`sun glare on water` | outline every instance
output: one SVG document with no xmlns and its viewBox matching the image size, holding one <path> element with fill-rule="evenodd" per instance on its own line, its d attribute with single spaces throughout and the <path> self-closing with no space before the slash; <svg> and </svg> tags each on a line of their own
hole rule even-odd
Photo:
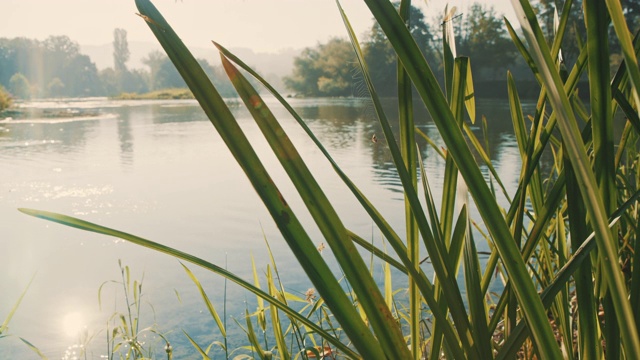
<svg viewBox="0 0 640 360">
<path fill-rule="evenodd" d="M 62 320 L 62 330 L 65 335 L 71 338 L 76 338 L 86 326 L 86 320 L 82 313 L 77 311 L 66 313 Z"/>
</svg>

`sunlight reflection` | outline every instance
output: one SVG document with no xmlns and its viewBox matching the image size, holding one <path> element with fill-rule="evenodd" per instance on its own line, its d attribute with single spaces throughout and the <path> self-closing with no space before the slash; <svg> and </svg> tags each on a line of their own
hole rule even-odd
<svg viewBox="0 0 640 360">
<path fill-rule="evenodd" d="M 86 320 L 84 316 L 81 312 L 75 311 L 66 314 L 62 320 L 62 330 L 65 335 L 71 338 L 77 338 L 83 329 L 86 329 Z"/>
</svg>

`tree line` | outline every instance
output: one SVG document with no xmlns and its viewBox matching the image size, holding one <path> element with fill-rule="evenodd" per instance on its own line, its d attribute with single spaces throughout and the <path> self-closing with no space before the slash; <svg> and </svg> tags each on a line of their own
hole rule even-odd
<svg viewBox="0 0 640 360">
<path fill-rule="evenodd" d="M 114 66 L 100 71 L 87 55 L 81 54 L 79 44 L 66 36 L 52 36 L 43 41 L 21 38 L 0 38 L 0 94 L 5 88 L 14 98 L 27 99 L 31 98 L 58 97 L 114 96 L 123 93 L 140 93 L 169 88 L 184 88 L 186 85 L 168 57 L 160 51 L 153 51 L 142 60 L 147 69 L 129 69 L 127 63 L 130 57 L 126 29 L 114 29 L 113 50 Z M 199 63 L 224 96 L 233 96 L 233 90 L 221 67 L 212 65 L 203 59 L 198 59 Z"/>
<path fill-rule="evenodd" d="M 470 56 L 477 96 L 498 97 L 506 94 L 505 75 L 508 69 L 518 78 L 520 84 L 536 85 L 535 79 L 511 40 L 503 19 L 492 6 L 474 3 L 449 20 L 454 22 L 457 56 Z M 285 85 L 298 96 L 366 96 L 358 64 L 349 41 L 341 38 L 334 38 L 326 42 L 305 49 L 295 59 L 292 74 L 284 79 Z M 382 96 L 396 96 L 396 80 L 397 66 L 395 54 L 379 25 L 375 23 L 362 38 L 361 45 L 376 91 Z M 437 16 L 428 21 L 418 8 L 412 7 L 408 27 L 430 66 L 441 82 L 443 78 L 442 59 L 441 55 L 443 15 Z M 575 0 L 570 11 L 568 31 L 563 43 L 563 62 L 574 63 L 579 53 L 579 46 L 586 37 L 582 7 L 582 0 Z M 552 40 L 554 14 L 558 0 L 539 0 L 536 4 L 536 9 L 544 29 Z M 622 0 L 625 16 L 633 34 L 640 29 L 640 0 Z M 622 59 L 615 35 L 611 29 L 612 68 L 616 68 Z M 523 89 L 523 94 L 527 95 L 527 89 Z"/>
<path fill-rule="evenodd" d="M 43 41 L 20 38 L 0 38 L 0 97 L 7 98 L 2 89 L 7 89 L 14 98 L 50 97 L 112 96 L 124 93 L 143 93 L 161 89 L 187 87 L 167 56 L 159 51 L 153 51 L 143 59 L 144 69 L 128 69 L 129 53 L 126 30 L 115 28 L 113 44 L 114 66 L 99 71 L 88 56 L 80 53 L 79 45 L 67 36 L 52 36 Z M 457 56 L 470 56 L 476 91 L 479 96 L 500 97 L 506 92 L 505 73 L 510 70 L 521 84 L 535 85 L 535 79 L 513 45 L 502 19 L 491 6 L 474 3 L 453 17 L 456 40 Z M 340 38 L 334 38 L 305 49 L 295 59 L 291 74 L 283 79 L 286 87 L 298 96 L 368 96 L 350 41 Z M 374 22 L 362 41 L 363 52 L 378 93 L 382 96 L 394 96 L 397 90 L 395 85 L 397 68 L 395 53 L 378 24 Z M 442 30 L 443 14 L 428 20 L 418 8 L 412 7 L 408 28 L 437 77 L 442 81 Z M 582 0 L 575 0 L 570 11 L 569 23 L 562 48 L 562 57 L 569 67 L 577 59 L 580 44 L 586 35 L 582 10 Z M 235 92 L 221 67 L 212 65 L 202 58 L 197 60 L 223 96 L 234 96 Z M 557 0 L 537 0 L 536 8 L 543 27 L 551 39 L 553 35 L 553 21 Z M 640 29 L 640 0 L 622 0 L 625 15 L 633 33 Z M 611 29 L 611 66 L 615 69 L 622 59 L 615 35 Z M 526 96 L 528 90 L 523 88 L 521 95 Z"/>
</svg>

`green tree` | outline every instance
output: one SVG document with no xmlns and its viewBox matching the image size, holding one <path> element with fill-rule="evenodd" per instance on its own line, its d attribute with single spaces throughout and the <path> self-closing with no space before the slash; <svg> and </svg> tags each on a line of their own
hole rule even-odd
<svg viewBox="0 0 640 360">
<path fill-rule="evenodd" d="M 107 68 L 100 71 L 98 75 L 100 80 L 100 83 L 104 90 L 104 94 L 109 96 L 113 96 L 118 95 L 120 91 L 119 88 L 117 78 L 115 72 L 113 68 Z"/>
<path fill-rule="evenodd" d="M 47 95 L 48 86 L 56 77 L 66 86 L 57 89 L 57 96 L 91 96 L 104 94 L 104 90 L 99 79 L 97 68 L 89 57 L 80 53 L 79 45 L 66 36 L 51 36 L 44 41 L 40 41 L 23 38 L 8 39 L 0 38 L 0 83 L 11 89 L 10 80 L 15 74 L 20 73 L 30 80 L 31 87 L 30 92 L 31 96 Z"/>
<path fill-rule="evenodd" d="M 123 29 L 117 28 L 114 31 L 113 51 L 114 65 L 114 70 L 119 73 L 126 73 L 128 70 L 126 64 L 130 58 L 130 54 L 128 46 L 127 35 L 127 31 Z"/>
<path fill-rule="evenodd" d="M 0 111 L 10 107 L 12 104 L 12 98 L 11 96 L 1 84 L 0 87 Z"/>
<path fill-rule="evenodd" d="M 294 61 L 294 67 L 292 75 L 284 79 L 285 85 L 290 89 L 304 96 L 346 96 L 353 95 L 353 69 L 356 59 L 350 43 L 340 38 L 333 38 L 325 44 L 320 44 L 314 48 L 307 48 Z"/>
<path fill-rule="evenodd" d="M 397 62 L 395 53 L 386 36 L 377 22 L 374 22 L 367 39 L 364 43 L 364 54 L 377 92 L 383 96 L 394 96 L 397 92 Z M 411 6 L 409 18 L 409 30 L 425 57 L 432 67 L 438 67 L 440 62 L 433 48 L 434 37 L 430 27 L 425 21 L 423 13 L 418 8 Z M 400 3 L 396 3 L 396 9 Z"/>
<path fill-rule="evenodd" d="M 294 65 L 292 75 L 284 78 L 283 80 L 286 87 L 302 95 L 309 96 L 313 96 L 319 93 L 317 82 L 321 75 L 321 69 L 317 68 L 315 65 L 320 55 L 316 48 L 307 48 L 302 51 L 300 55 L 294 59 Z"/>
<path fill-rule="evenodd" d="M 461 37 L 458 41 L 458 55 L 464 56 L 468 56 L 472 59 L 471 63 L 475 79 L 480 80 L 493 80 L 502 76 L 506 70 L 507 66 L 514 63 L 516 56 L 516 49 L 512 42 L 508 36 L 503 20 L 497 15 L 493 7 L 486 6 L 479 3 L 473 3 L 468 10 L 468 14 L 464 14 L 463 27 L 462 25 Z"/>
<path fill-rule="evenodd" d="M 60 95 L 63 91 L 65 87 L 64 84 L 60 78 L 56 77 L 55 78 L 51 80 L 47 86 L 47 92 L 49 96 L 55 97 Z"/>
<path fill-rule="evenodd" d="M 114 31 L 113 52 L 114 62 L 114 68 L 116 79 L 116 85 L 118 92 L 143 92 L 149 89 L 147 87 L 145 76 L 141 76 L 141 72 L 130 72 L 126 64 L 130 57 L 127 38 L 127 33 L 125 29 L 116 28 Z"/>
<path fill-rule="evenodd" d="M 186 84 L 168 57 L 163 53 L 157 50 L 149 53 L 142 61 L 150 70 L 145 73 L 149 90 L 156 90 L 170 88 L 187 88 Z M 216 86 L 223 96 L 234 96 L 235 92 L 224 71 L 220 66 L 214 66 L 204 59 L 196 59 L 209 78 Z"/>
<path fill-rule="evenodd" d="M 167 56 L 159 50 L 155 50 L 150 52 L 146 57 L 142 59 L 142 63 L 149 67 L 148 78 L 148 85 L 150 90 L 155 90 L 161 88 L 158 85 L 158 75 L 162 66 L 162 64 L 168 60 Z"/>
<path fill-rule="evenodd" d="M 10 90 L 14 96 L 23 99 L 29 99 L 31 96 L 31 85 L 28 79 L 24 75 L 20 73 L 15 73 L 11 78 L 9 82 Z"/>
<path fill-rule="evenodd" d="M 65 85 L 65 89 L 63 93 L 69 96 L 92 96 L 104 93 L 104 90 L 99 77 L 97 67 L 87 55 L 79 54 L 68 61 L 63 69 L 58 73 L 61 75 L 61 79 Z"/>
</svg>

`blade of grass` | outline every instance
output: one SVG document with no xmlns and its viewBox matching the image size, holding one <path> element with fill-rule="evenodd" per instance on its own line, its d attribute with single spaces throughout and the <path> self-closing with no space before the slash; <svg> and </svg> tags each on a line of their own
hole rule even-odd
<svg viewBox="0 0 640 360">
<path fill-rule="evenodd" d="M 474 239 L 467 222 L 468 231 L 465 237 L 464 252 L 464 258 L 465 280 L 467 296 L 469 307 L 469 314 L 471 319 L 471 323 L 474 328 L 474 332 L 477 336 L 480 351 L 484 359 L 489 359 L 493 358 L 493 353 L 491 345 L 491 337 L 492 333 L 488 331 L 487 317 L 488 317 L 483 294 L 480 287 L 482 275 L 481 274 L 479 261 Z"/>
<path fill-rule="evenodd" d="M 394 7 L 389 3 L 372 0 L 364 0 L 389 39 L 436 124 L 470 190 L 481 215 L 487 226 L 509 275 L 514 281 L 514 289 L 524 316 L 532 331 L 533 338 L 544 357 L 558 359 L 561 355 L 558 350 L 552 330 L 546 318 L 546 314 L 528 274 L 522 259 L 492 194 L 485 182 L 470 151 L 452 114 L 434 76 L 408 31 L 402 28 L 402 21 L 390 10 Z"/>
<path fill-rule="evenodd" d="M 271 321 L 273 332 L 275 337 L 278 350 L 281 359 L 286 360 L 290 360 L 290 355 L 287 349 L 286 343 L 277 307 L 272 304 L 270 306 Z M 280 300 L 284 302 L 284 297 L 280 294 L 275 285 L 272 275 L 270 267 L 267 267 L 267 280 L 268 284 L 269 292 L 272 296 L 280 298 Z"/>
<path fill-rule="evenodd" d="M 638 61 L 629 29 L 626 23 L 620 1 L 605 0 L 611 19 L 611 21 L 621 47 L 623 56 L 625 60 L 627 70 L 632 88 L 632 96 L 636 104 L 636 108 L 640 108 L 640 98 L 638 93 L 640 92 L 640 70 L 638 67 Z"/>
<path fill-rule="evenodd" d="M 594 290 L 591 258 L 587 257 L 584 260 L 582 265 L 576 269 L 576 275 L 574 276 L 576 295 L 576 299 L 578 306 L 578 343 L 580 356 L 585 359 L 600 359 L 602 354 L 602 347 L 599 341 L 592 341 L 600 337 L 598 333 L 599 329 L 597 314 L 598 302 L 594 295 Z M 568 174 L 567 187 L 567 200 L 568 204 L 567 209 L 569 220 L 571 242 L 574 252 L 579 248 L 582 243 L 582 239 L 586 239 L 589 231 L 583 219 L 586 217 L 586 210 L 581 200 L 577 181 L 571 165 L 567 159 L 565 162 L 565 170 Z"/>
<path fill-rule="evenodd" d="M 432 285 L 421 270 L 409 269 L 413 266 L 406 254 L 407 250 L 400 238 L 378 211 L 338 166 L 325 149 L 311 132 L 300 117 L 279 93 L 259 75 L 238 58 L 219 44 L 214 42 L 217 48 L 227 57 L 252 75 L 270 91 L 292 115 L 309 136 L 332 165 L 334 169 L 374 221 L 408 270 L 417 279 L 421 292 L 425 298 L 430 307 L 434 307 L 436 302 L 434 301 Z M 452 345 L 452 351 L 460 358 L 462 353 L 459 347 L 459 343 L 451 327 L 446 327 L 445 333 Z M 353 41 L 357 44 L 357 40 L 342 9 L 340 9 L 347 28 Z M 436 309 L 433 312 L 434 317 L 446 321 L 446 314 L 443 314 Z"/>
<path fill-rule="evenodd" d="M 534 13 L 529 3 L 524 0 L 512 0 L 515 9 L 528 42 L 533 50 L 534 57 L 549 92 L 549 98 L 558 118 L 558 123 L 565 143 L 568 156 L 575 170 L 589 219 L 595 231 L 599 250 L 605 259 L 617 259 L 617 254 L 614 247 L 614 239 L 607 225 L 607 217 L 602 197 L 597 190 L 596 180 L 585 152 L 584 147 L 569 100 L 564 90 L 560 76 L 554 66 L 549 50 L 539 27 Z M 603 272 L 608 284 L 611 288 L 610 292 L 617 319 L 620 325 L 623 347 L 627 356 L 634 358 L 640 356 L 640 341 L 633 317 L 631 307 L 624 295 L 626 287 L 621 270 L 615 261 L 605 261 L 603 265 Z"/>
<path fill-rule="evenodd" d="M 7 334 L 6 333 L 8 329 L 9 324 L 15 314 L 34 279 L 36 275 L 33 275 L 26 287 L 23 291 L 18 299 L 5 318 L 3 322 L 0 326 L 0 337 Z"/>
<path fill-rule="evenodd" d="M 58 223 L 67 226 L 83 230 L 97 233 L 122 239 L 130 242 L 171 256 L 190 263 L 220 275 L 276 306 L 282 311 L 295 318 L 306 326 L 325 338 L 335 346 L 349 356 L 358 358 L 358 354 L 323 329 L 277 299 L 274 298 L 264 291 L 256 287 L 227 270 L 205 260 L 195 256 L 181 251 L 137 236 L 72 217 L 60 214 L 30 209 L 21 208 L 19 211 L 38 218 Z"/>
<path fill-rule="evenodd" d="M 147 0 L 136 0 L 136 5 L 145 19 L 150 19 L 147 24 L 161 44 L 218 132 L 245 173 L 270 213 L 297 259 L 320 293 L 327 297 L 326 301 L 361 355 L 368 358 L 380 358 L 383 353 L 379 343 L 358 316 L 330 269 L 319 255 L 308 235 L 291 210 L 259 160 L 254 150 L 221 97 L 189 51 L 154 6 Z"/>
<path fill-rule="evenodd" d="M 295 148 L 271 111 L 248 81 L 229 60 L 222 56 L 222 63 L 232 83 L 257 123 L 294 185 L 329 245 L 356 294 L 359 303 L 365 312 L 380 345 L 387 356 L 393 358 L 405 358 L 408 354 L 402 334 L 385 303 L 384 298 L 369 272 L 365 263 L 353 243 L 349 239 L 345 228 L 336 212 Z M 326 302 L 330 304 L 327 298 L 335 295 L 321 292 Z"/>
<path fill-rule="evenodd" d="M 417 178 L 415 138 L 415 129 L 413 113 L 412 83 L 398 60 L 397 62 L 398 107 L 399 113 L 399 121 L 401 152 L 402 157 L 413 187 L 417 188 Z M 419 360 L 421 356 L 420 335 L 420 315 L 421 299 L 420 292 L 412 276 L 408 278 L 409 301 L 409 312 L 411 316 L 409 320 L 411 352 L 413 360 Z M 405 194 L 405 214 L 406 240 L 409 258 L 415 266 L 419 266 L 420 252 L 419 231 L 410 202 Z M 408 26 L 411 21 L 410 16 L 411 0 L 401 0 L 399 14 Z"/>
<path fill-rule="evenodd" d="M 331 164 L 334 169 L 374 221 L 399 257 L 409 273 L 413 272 L 412 276 L 416 279 L 421 292 L 432 309 L 434 317 L 442 321 L 446 321 L 447 317 L 437 309 L 433 310 L 436 303 L 434 299 L 432 286 L 421 269 L 412 269 L 413 265 L 406 255 L 407 250 L 400 238 L 378 211 L 368 200 L 349 178 L 345 174 L 318 140 L 309 129 L 301 118 L 278 92 L 258 74 L 238 58 L 222 46 L 214 42 L 217 48 L 228 58 L 241 67 L 253 76 L 271 92 L 290 113 L 313 141 Z M 452 328 L 449 325 L 444 331 L 446 336 L 451 344 L 452 353 L 457 354 L 455 358 L 462 358 L 462 353 L 459 347 L 459 342 Z M 342 9 L 340 9 L 346 26 L 353 41 L 357 44 L 357 40 Z"/>
<path fill-rule="evenodd" d="M 431 223 L 434 224 L 434 236 L 448 247 L 448 253 L 461 254 L 459 250 L 451 247 L 450 241 L 455 211 L 451 211 L 462 204 L 456 204 L 459 195 L 467 197 L 466 186 L 463 181 L 459 181 L 459 176 L 457 168 L 451 155 L 447 153 L 446 158 L 441 207 L 442 218 L 438 221 L 434 203 L 421 159 L 421 171 L 423 175 L 423 186 L 427 202 L 427 210 L 430 216 Z M 464 122 L 464 107 L 466 83 L 470 69 L 468 57 L 460 57 L 453 60 L 452 81 L 445 80 L 451 84 L 449 105 L 454 115 L 457 125 L 461 127 Z M 440 352 L 435 350 L 441 348 L 442 336 L 439 322 L 435 320 L 432 326 L 431 347 L 431 358 L 434 359 Z M 442 291 L 441 282 L 435 282 L 436 300 L 440 301 L 442 311 L 447 311 L 447 303 L 441 300 Z M 458 269 L 459 257 L 449 256 L 449 262 L 455 264 L 452 269 Z M 444 25 L 447 32 L 447 37 L 453 38 L 452 29 L 449 24 Z M 455 54 L 455 43 L 445 43 L 444 47 L 451 46 L 450 52 Z"/>
<path fill-rule="evenodd" d="M 557 272 L 552 282 L 543 291 L 540 296 L 545 307 L 546 308 L 550 306 L 558 292 L 564 288 L 572 276 L 579 268 L 590 256 L 590 252 L 597 247 L 595 232 L 592 232 L 582 243 L 578 249 L 574 251 L 573 255 L 569 261 Z M 496 357 L 496 360 L 514 359 L 528 335 L 529 329 L 522 321 L 514 330 L 512 335 L 508 338 Z M 640 200 L 640 191 L 637 191 L 623 204 L 613 213 L 607 227 L 612 227 L 616 225 L 626 210 Z"/>
<path fill-rule="evenodd" d="M 616 196 L 617 194 L 614 141 L 612 114 L 611 90 L 609 74 L 609 56 L 608 33 L 609 21 L 605 2 L 598 0 L 585 0 L 584 9 L 587 37 L 586 43 L 589 59 L 588 73 L 589 77 L 592 135 L 593 141 L 594 172 L 606 214 L 611 213 L 617 204 Z M 605 311 L 604 318 L 605 324 L 604 335 L 607 345 L 607 356 L 613 359 L 619 358 L 620 330 L 616 320 L 616 315 L 610 310 L 614 310 L 611 295 L 607 292 L 603 302 Z M 592 296 L 588 291 L 593 289 L 587 283 L 579 300 L 584 300 L 586 311 L 595 311 Z M 584 276 L 591 270 L 584 265 L 580 274 Z M 612 243 L 614 253 L 618 253 L 617 241 Z M 586 319 L 585 322 L 592 322 L 594 319 Z M 593 313 L 584 315 L 593 317 Z M 579 211 L 583 212 L 581 206 Z"/>
<path fill-rule="evenodd" d="M 191 344 L 202 357 L 203 360 L 210 360 L 210 358 L 207 353 L 189 334 L 184 331 L 183 332 L 184 334 L 187 338 Z"/>
<path fill-rule="evenodd" d="M 25 344 L 42 359 L 44 360 L 48 360 L 48 357 L 37 347 L 30 342 L 23 338 L 20 338 L 21 341 Z"/>
<path fill-rule="evenodd" d="M 468 353 L 478 356 L 467 318 L 463 300 L 450 263 L 447 259 L 447 253 L 446 246 L 434 236 L 421 205 L 415 190 L 411 184 L 411 178 L 403 164 L 401 153 L 394 139 L 393 132 L 385 114 L 370 77 L 368 69 L 363 55 L 353 31 L 347 26 L 352 43 L 366 84 L 372 99 L 374 107 L 386 139 L 400 179 L 417 221 L 418 226 L 422 235 L 424 244 L 428 252 L 438 279 L 442 284 L 447 303 L 451 310 L 451 314 L 462 342 L 463 346 Z M 388 4 L 387 11 L 391 11 L 398 20 L 397 26 L 411 36 L 392 5 Z M 348 26 L 348 21 L 343 14 L 343 19 Z"/>
<path fill-rule="evenodd" d="M 224 325 L 218 314 L 201 284 L 197 277 L 193 273 L 188 267 L 181 263 L 182 266 L 189 277 L 194 283 L 198 289 L 203 300 L 210 314 L 216 323 L 223 337 L 226 338 L 226 330 Z M 262 300 L 261 298 L 258 299 Z"/>
</svg>

